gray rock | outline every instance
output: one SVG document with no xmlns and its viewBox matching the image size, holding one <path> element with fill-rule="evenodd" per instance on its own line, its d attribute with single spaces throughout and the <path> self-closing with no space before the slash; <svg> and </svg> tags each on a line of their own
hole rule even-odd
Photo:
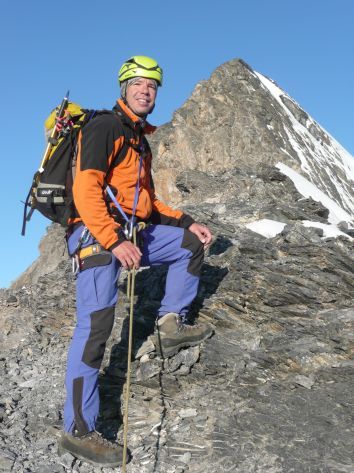
<svg viewBox="0 0 354 473">
<path fill-rule="evenodd" d="M 7 472 L 11 471 L 13 465 L 16 459 L 16 454 L 9 450 L 5 449 L 1 451 L 0 456 L 0 471 L 4 472 L 8 473 Z"/>
<path fill-rule="evenodd" d="M 181 374 L 181 367 L 184 367 L 185 373 L 189 373 L 192 367 L 198 360 L 200 355 L 200 351 L 199 346 L 195 346 L 181 351 L 176 355 L 168 360 L 166 369 L 167 368 L 168 372 L 174 372 L 180 369 L 179 374 Z"/>
<path fill-rule="evenodd" d="M 192 456 L 190 452 L 187 452 L 185 453 L 181 456 L 180 456 L 178 460 L 183 463 L 188 464 L 190 463 Z"/>
<path fill-rule="evenodd" d="M 135 356 L 136 359 L 142 358 L 145 355 L 147 355 L 152 352 L 155 351 L 155 346 L 153 342 L 150 337 L 141 345 Z"/>
<path fill-rule="evenodd" d="M 197 410 L 193 408 L 188 408 L 184 409 L 181 409 L 178 413 L 179 416 L 183 419 L 197 416 Z"/>
<path fill-rule="evenodd" d="M 17 297 L 13 294 L 11 294 L 7 299 L 7 301 L 6 299 L 7 304 L 13 304 L 18 302 L 18 301 Z"/>
<path fill-rule="evenodd" d="M 137 371 L 136 378 L 138 382 L 140 381 L 144 381 L 157 375 L 161 370 L 161 364 L 156 360 L 150 360 L 144 363 L 141 363 Z"/>
<path fill-rule="evenodd" d="M 295 383 L 308 389 L 311 389 L 314 384 L 315 381 L 314 381 L 313 377 L 310 377 L 302 375 L 298 375 L 294 377 L 294 381 Z"/>
</svg>

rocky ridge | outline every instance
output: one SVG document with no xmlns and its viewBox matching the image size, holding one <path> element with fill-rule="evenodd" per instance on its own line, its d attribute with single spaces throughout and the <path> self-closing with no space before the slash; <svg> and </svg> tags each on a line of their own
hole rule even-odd
<svg viewBox="0 0 354 473">
<path fill-rule="evenodd" d="M 259 164 L 265 163 L 269 165 L 281 162 L 291 167 L 307 178 L 353 217 L 354 199 L 354 166 L 352 156 L 347 152 L 323 129 L 288 95 L 272 80 L 254 71 L 242 60 L 233 60 L 217 68 L 208 80 L 200 82 L 184 105 L 176 111 L 171 122 L 159 128 L 151 140 L 154 150 L 155 173 L 161 195 L 166 199 L 177 203 L 184 202 L 185 195 L 181 195 L 176 187 L 176 169 L 197 170 L 208 174 L 212 171 L 229 171 L 235 168 L 248 169 L 256 169 Z M 204 194 L 204 198 L 207 202 L 211 197 Z"/>
<path fill-rule="evenodd" d="M 232 61 L 217 69 L 210 80 L 198 85 L 190 100 L 176 113 L 171 123 L 161 127 L 152 144 L 156 153 L 155 180 L 161 194 L 176 203 L 183 201 L 185 210 L 210 227 L 214 235 L 214 242 L 206 256 L 199 293 L 190 313 L 214 325 L 215 335 L 200 347 L 184 350 L 167 361 L 156 354 L 148 336 L 153 332 L 154 315 L 162 295 L 165 272 L 163 268 L 143 269 L 138 273 L 134 330 L 134 355 L 129 423 L 129 443 L 133 456 L 127 471 L 139 473 L 225 472 L 246 473 L 336 473 L 353 471 L 354 460 L 352 415 L 353 395 L 353 324 L 354 316 L 353 239 L 350 234 L 350 223 L 340 227 L 348 233 L 328 239 L 320 228 L 303 226 L 303 221 L 328 224 L 329 209 L 319 202 L 300 194 L 292 181 L 275 166 L 280 160 L 312 179 L 301 167 L 301 158 L 292 150 L 270 133 L 268 115 L 275 130 L 282 130 L 282 110 L 268 94 L 253 71 L 241 61 Z M 63 253 L 63 231 L 53 224 L 43 240 L 36 269 L 24 274 L 13 287 L 0 293 L 1 354 L 0 369 L 3 382 L 0 387 L 0 471 L 29 472 L 109 472 L 114 470 L 95 468 L 68 455 L 57 457 L 56 443 L 61 423 L 64 394 L 63 383 L 66 353 L 74 323 L 75 293 L 69 263 Z M 124 273 L 120 280 L 121 297 L 116 309 L 116 321 L 100 374 L 102 401 L 99 429 L 108 437 L 121 439 L 122 395 L 126 372 L 127 319 L 126 279 Z M 248 223 L 260 219 L 283 222 L 284 229 L 269 239 L 245 227 Z M 45 259 L 53 247 L 51 267 L 45 270 Z M 328 135 L 315 125 L 312 132 L 317 136 Z M 331 184 L 328 179 L 322 189 L 330 195 Z M 350 182 L 342 173 L 343 188 L 348 189 Z M 336 202 L 342 206 L 345 193 L 341 192 Z M 298 120 L 308 121 L 297 108 Z M 234 120 L 224 113 L 231 108 Z M 262 99 L 254 92 L 260 88 Z M 280 113 L 272 113 L 275 105 Z"/>
</svg>

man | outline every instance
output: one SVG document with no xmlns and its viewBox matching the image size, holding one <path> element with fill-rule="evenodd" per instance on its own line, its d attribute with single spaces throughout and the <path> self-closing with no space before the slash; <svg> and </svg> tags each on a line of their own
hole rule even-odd
<svg viewBox="0 0 354 473">
<path fill-rule="evenodd" d="M 156 198 L 151 176 L 151 154 L 148 143 L 144 135 L 153 132 L 154 128 L 146 122 L 146 117 L 154 108 L 158 88 L 162 83 L 162 71 L 156 61 L 144 56 L 134 56 L 124 63 L 119 72 L 121 96 L 114 108 L 115 114 L 103 114 L 91 120 L 82 130 L 78 139 L 77 166 L 73 191 L 78 218 L 72 220 L 68 238 L 69 253 L 80 263 L 77 278 L 77 322 L 68 355 L 66 382 L 67 396 L 64 412 L 64 431 L 60 443 L 60 449 L 68 451 L 79 458 L 101 466 L 115 466 L 121 464 L 122 448 L 103 439 L 94 429 L 99 409 L 99 399 L 97 381 L 106 343 L 113 327 L 114 309 L 118 296 L 117 282 L 121 267 L 128 269 L 167 263 L 168 269 L 165 294 L 158 313 L 157 327 L 159 334 L 158 348 L 164 357 L 172 356 L 182 347 L 196 345 L 212 335 L 212 329 L 205 324 L 189 325 L 185 323 L 189 307 L 197 293 L 200 273 L 205 248 L 211 243 L 212 237 L 207 227 L 197 223 L 189 216 L 164 204 Z M 125 220 L 133 215 L 148 226 L 140 232 L 141 249 L 129 239 Z"/>
</svg>

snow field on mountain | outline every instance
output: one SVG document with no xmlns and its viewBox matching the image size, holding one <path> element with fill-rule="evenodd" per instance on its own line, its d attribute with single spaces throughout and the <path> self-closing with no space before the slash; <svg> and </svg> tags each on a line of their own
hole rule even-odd
<svg viewBox="0 0 354 473">
<path fill-rule="evenodd" d="M 276 166 L 280 171 L 291 179 L 299 193 L 307 198 L 310 197 L 317 201 L 321 202 L 329 211 L 329 215 L 328 220 L 330 223 L 335 225 L 342 221 L 352 222 L 352 218 L 350 214 L 344 210 L 333 200 L 307 179 L 285 164 L 279 162 Z"/>
<path fill-rule="evenodd" d="M 337 228 L 337 224 L 344 221 L 347 222 L 350 228 L 354 228 L 353 221 L 350 215 L 345 211 L 329 197 L 320 190 L 313 184 L 305 178 L 285 164 L 279 162 L 276 166 L 280 171 L 291 179 L 299 193 L 306 198 L 311 198 L 322 203 L 329 211 L 328 221 L 330 225 L 317 222 L 305 220 L 301 223 L 307 227 L 315 227 L 323 230 L 323 238 L 342 236 L 349 238 L 351 237 Z M 244 225 L 249 229 L 268 238 L 272 238 L 283 231 L 286 224 L 275 220 L 267 219 L 261 219 Z"/>
<path fill-rule="evenodd" d="M 245 225 L 246 228 L 267 238 L 272 238 L 281 233 L 286 225 L 285 223 L 274 220 L 268 219 L 261 219 Z M 305 220 L 301 223 L 306 227 L 311 227 L 320 228 L 323 232 L 323 238 L 329 238 L 333 237 L 342 236 L 351 239 L 351 237 L 337 228 L 336 225 L 330 225 L 312 221 Z"/>
<path fill-rule="evenodd" d="M 320 183 L 320 186 L 330 197 L 335 198 L 332 191 L 328 185 L 328 181 L 333 183 L 343 203 L 344 207 L 354 215 L 354 202 L 353 198 L 350 194 L 343 179 L 337 172 L 338 169 L 346 176 L 347 180 L 354 182 L 354 159 L 327 131 L 321 128 L 309 115 L 305 126 L 298 121 L 284 103 L 281 98 L 283 96 L 293 103 L 299 110 L 303 110 L 296 102 L 270 80 L 261 74 L 255 72 L 256 77 L 260 80 L 261 84 L 266 88 L 282 107 L 291 122 L 292 126 L 290 130 L 285 126 L 283 126 L 290 144 L 300 160 L 302 169 L 308 176 L 312 182 Z M 313 136 L 309 130 L 311 126 L 319 129 L 324 133 L 325 141 L 320 141 Z M 323 172 L 327 175 L 323 177 Z M 283 149 L 284 153 L 288 153 Z"/>
</svg>

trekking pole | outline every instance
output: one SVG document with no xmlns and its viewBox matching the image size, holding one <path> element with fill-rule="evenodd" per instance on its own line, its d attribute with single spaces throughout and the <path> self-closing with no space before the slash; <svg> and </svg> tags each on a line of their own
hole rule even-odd
<svg viewBox="0 0 354 473">
<path fill-rule="evenodd" d="M 128 420 L 129 399 L 130 395 L 131 373 L 131 364 L 132 346 L 133 324 L 134 295 L 135 287 L 135 276 L 136 272 L 134 266 L 128 273 L 129 290 L 128 288 L 128 296 L 130 300 L 129 330 L 128 345 L 127 377 L 126 383 L 125 398 L 125 408 L 124 417 L 123 450 L 122 473 L 126 473 L 127 449 Z M 133 244 L 136 245 L 136 227 L 134 227 L 133 232 Z"/>
<path fill-rule="evenodd" d="M 48 140 L 48 142 L 42 161 L 38 170 L 40 174 L 44 172 L 44 167 L 51 153 L 52 148 L 58 135 L 58 132 L 56 124 L 55 125 Z M 63 118 L 64 114 L 69 102 L 69 91 L 68 91 L 62 101 L 58 111 L 56 115 L 56 120 Z"/>
</svg>

